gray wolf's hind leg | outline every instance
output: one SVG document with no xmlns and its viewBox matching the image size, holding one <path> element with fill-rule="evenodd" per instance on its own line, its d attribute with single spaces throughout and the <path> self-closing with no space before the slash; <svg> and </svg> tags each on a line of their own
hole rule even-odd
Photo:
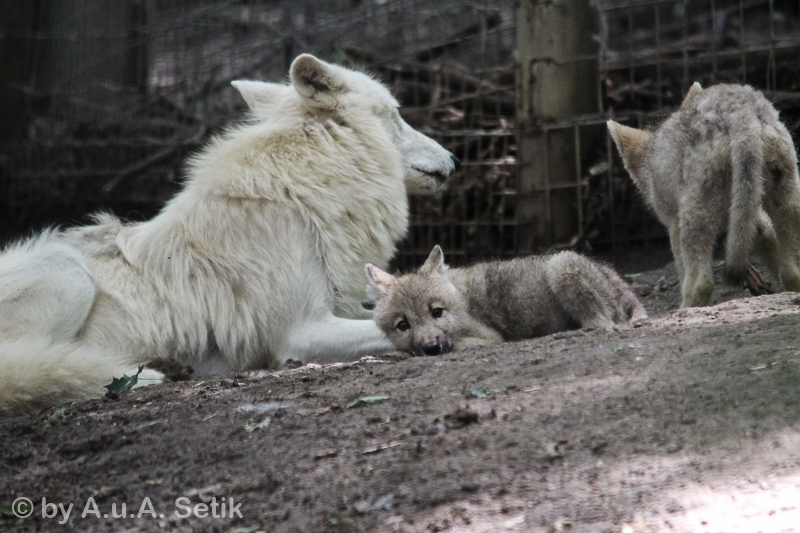
<svg viewBox="0 0 800 533">
<path fill-rule="evenodd" d="M 797 163 L 793 149 L 790 144 L 783 148 L 784 152 L 768 174 L 772 178 L 767 180 L 764 208 L 772 221 L 772 225 L 776 233 L 780 260 L 780 279 L 784 289 L 796 292 L 800 291 L 800 182 L 798 178 Z"/>
<path fill-rule="evenodd" d="M 761 209 L 758 214 L 757 229 L 757 237 L 755 241 L 755 250 L 758 255 L 763 261 L 768 271 L 775 281 L 779 283 L 780 277 L 780 255 L 779 246 L 775 230 L 771 220 L 765 211 Z M 751 266 L 748 269 L 748 275 L 746 283 L 746 288 L 754 295 L 770 294 L 774 293 L 770 284 L 763 279 L 757 269 Z"/>
<path fill-rule="evenodd" d="M 681 213 L 680 228 L 680 239 L 679 248 L 682 253 L 683 265 L 685 270 L 682 285 L 682 308 L 708 306 L 714 289 L 712 263 L 713 253 L 717 232 L 714 228 L 707 228 L 703 219 L 695 220 L 690 213 Z"/>
</svg>

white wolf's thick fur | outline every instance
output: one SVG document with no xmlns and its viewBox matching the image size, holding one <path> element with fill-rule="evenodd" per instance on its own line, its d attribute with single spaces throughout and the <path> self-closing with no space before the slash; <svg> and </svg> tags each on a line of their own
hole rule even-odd
<svg viewBox="0 0 800 533">
<path fill-rule="evenodd" d="M 368 261 L 385 267 L 407 229 L 406 189 L 437 191 L 457 161 L 450 153 L 403 122 L 388 90 L 369 76 L 302 55 L 291 65 L 291 84 L 233 82 L 254 112 L 254 120 L 216 139 L 191 161 L 184 189 L 153 220 L 129 226 L 108 215 L 98 216 L 95 225 L 60 232 L 52 231 L 7 249 L 0 259 L 0 411 L 41 406 L 100 395 L 103 385 L 140 363 L 159 357 L 175 358 L 195 366 L 238 370 L 278 366 L 287 360 L 327 362 L 352 359 L 392 347 L 361 307 L 364 296 L 363 265 Z"/>
</svg>

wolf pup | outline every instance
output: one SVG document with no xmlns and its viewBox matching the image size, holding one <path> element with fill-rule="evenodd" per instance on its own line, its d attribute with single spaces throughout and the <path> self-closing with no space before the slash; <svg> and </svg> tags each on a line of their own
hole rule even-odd
<svg viewBox="0 0 800 533">
<path fill-rule="evenodd" d="M 634 182 L 661 222 L 667 226 L 682 289 L 682 307 L 707 306 L 713 291 L 712 256 L 718 238 L 727 233 L 723 277 L 728 284 L 747 286 L 757 294 L 764 286 L 759 274 L 749 263 L 749 253 L 754 250 L 762 257 L 770 273 L 789 291 L 800 291 L 800 189 L 796 155 L 789 132 L 779 119 L 777 111 L 763 95 L 749 86 L 717 85 L 704 90 L 695 82 L 681 106 L 654 132 L 639 130 L 608 121 L 608 129 Z"/>
<path fill-rule="evenodd" d="M 374 320 L 398 350 L 410 352 L 416 355 L 436 355 L 469 347 L 536 337 L 582 327 L 605 328 L 617 323 L 647 318 L 646 311 L 625 282 L 611 269 L 573 252 L 563 252 L 552 255 L 520 258 L 505 261 L 480 263 L 469 267 L 449 269 L 445 264 L 442 249 L 436 245 L 423 266 L 413 273 L 396 277 L 370 264 L 365 266 L 371 290 L 376 299 Z"/>
<path fill-rule="evenodd" d="M 385 86 L 365 74 L 301 55 L 290 65 L 290 83 L 234 82 L 253 112 L 253 119 L 217 137 L 191 159 L 183 188 L 152 221 L 128 225 L 109 215 L 98 216 L 94 225 L 62 231 L 52 231 L 10 247 L 0 253 L 0 414 L 102 395 L 105 383 L 154 358 L 173 358 L 204 371 L 232 371 L 279 367 L 290 359 L 305 362 L 344 361 L 393 348 L 360 304 L 366 297 L 362 271 L 367 260 L 386 266 L 408 227 L 407 191 L 434 192 L 441 189 L 458 160 L 440 145 L 408 125 L 398 113 L 398 104 Z"/>
</svg>

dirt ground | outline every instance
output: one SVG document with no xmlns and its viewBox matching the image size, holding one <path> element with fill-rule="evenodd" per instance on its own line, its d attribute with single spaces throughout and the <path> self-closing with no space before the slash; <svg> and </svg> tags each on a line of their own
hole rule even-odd
<svg viewBox="0 0 800 533">
<path fill-rule="evenodd" d="M 670 267 L 630 277 L 654 319 L 608 331 L 579 331 L 441 357 L 408 358 L 397 355 L 364 359 L 360 362 L 151 386 L 30 416 L 0 420 L 0 487 L 0 531 L 434 532 L 758 532 L 800 531 L 800 295 L 790 293 L 731 301 L 709 308 L 678 311 L 678 286 L 674 270 Z M 33 517 L 14 518 L 7 505 L 21 497 L 31 499 Z M 741 291 L 728 291 L 721 299 L 747 296 Z"/>
</svg>

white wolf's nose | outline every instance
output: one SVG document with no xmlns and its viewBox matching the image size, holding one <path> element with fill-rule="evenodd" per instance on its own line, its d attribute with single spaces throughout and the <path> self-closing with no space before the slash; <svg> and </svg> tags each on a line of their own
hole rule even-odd
<svg viewBox="0 0 800 533">
<path fill-rule="evenodd" d="M 461 162 L 460 159 L 450 152 L 449 154 L 454 166 L 454 170 L 457 170 L 459 167 Z"/>
</svg>

